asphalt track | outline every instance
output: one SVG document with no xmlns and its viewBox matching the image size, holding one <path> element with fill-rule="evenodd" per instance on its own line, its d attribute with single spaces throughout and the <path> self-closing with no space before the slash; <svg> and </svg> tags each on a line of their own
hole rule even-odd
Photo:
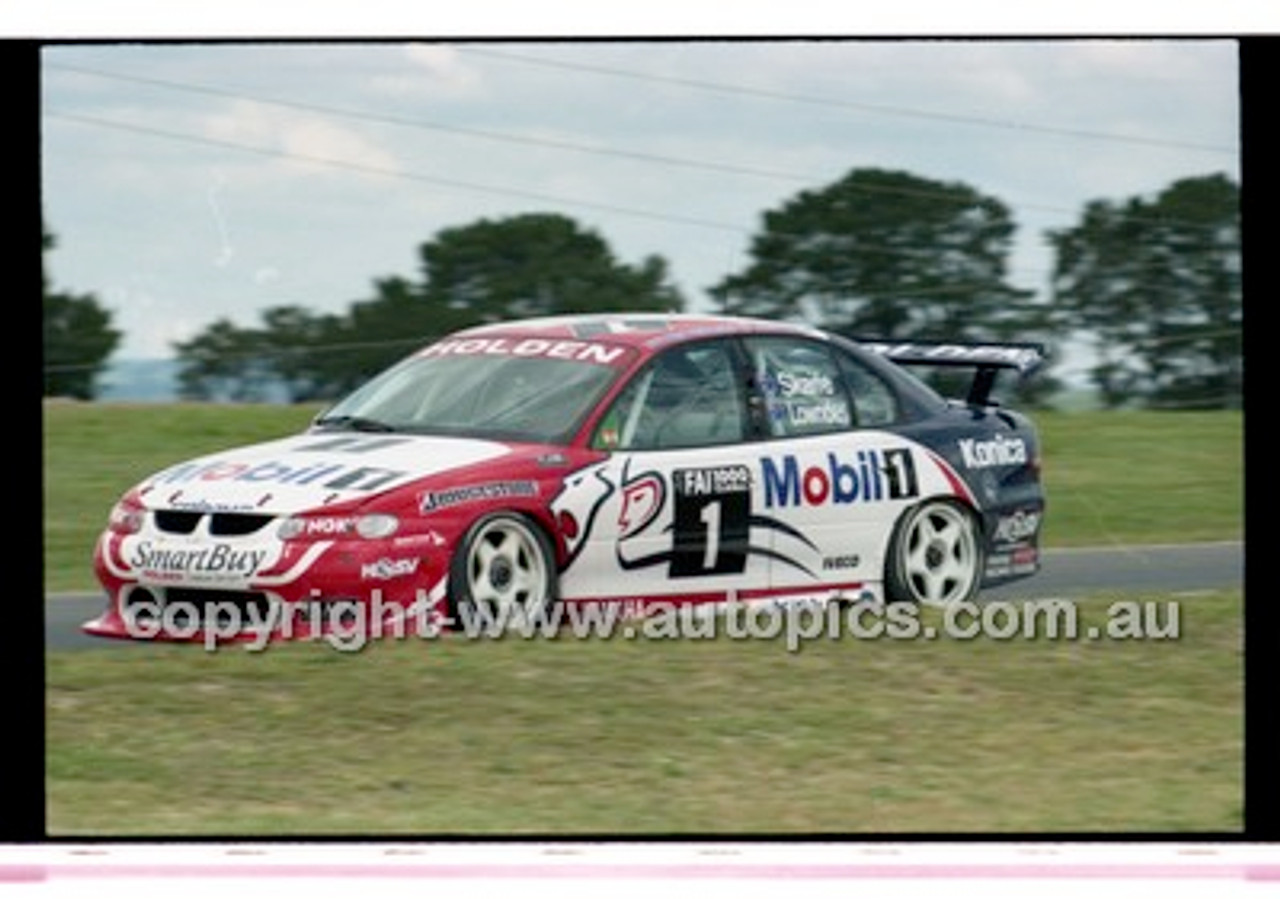
<svg viewBox="0 0 1280 899">
<path fill-rule="evenodd" d="M 1212 543 L 1045 550 L 1042 570 L 1036 576 L 982 592 L 981 599 L 1069 598 L 1087 595 L 1105 595 L 1108 591 L 1165 593 L 1190 598 L 1201 591 L 1242 586 L 1244 578 L 1244 548 L 1242 542 L 1218 542 Z M 140 644 L 128 641 L 91 637 L 80 631 L 80 624 L 99 615 L 105 600 L 98 592 L 47 597 L 45 604 L 46 651 L 97 648 L 126 648 Z"/>
</svg>

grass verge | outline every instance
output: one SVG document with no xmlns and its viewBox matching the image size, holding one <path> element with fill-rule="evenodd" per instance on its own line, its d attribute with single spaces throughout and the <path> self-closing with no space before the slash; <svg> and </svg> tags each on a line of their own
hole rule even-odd
<svg viewBox="0 0 1280 899">
<path fill-rule="evenodd" d="M 390 641 L 345 654 L 321 644 L 286 644 L 263 652 L 155 646 L 50 653 L 47 662 L 47 822 L 51 835 L 440 835 L 1046 833 L 1238 831 L 1243 827 L 1242 596 L 1233 590 L 1181 600 L 1178 639 L 1138 641 L 1037 639 L 817 640 L 790 654 L 776 641 L 676 640 Z M 1115 596 L 1079 602 L 1083 624 L 1104 622 Z M 1168 609 L 1166 597 L 1123 597 Z"/>
</svg>

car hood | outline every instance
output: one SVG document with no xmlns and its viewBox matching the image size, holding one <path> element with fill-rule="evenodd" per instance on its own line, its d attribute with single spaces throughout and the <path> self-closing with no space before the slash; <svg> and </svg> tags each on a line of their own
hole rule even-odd
<svg viewBox="0 0 1280 899">
<path fill-rule="evenodd" d="M 346 501 L 366 499 L 424 477 L 500 458 L 512 450 L 502 443 L 477 439 L 397 434 L 314 432 L 204 456 L 166 468 L 138 485 L 136 494 L 145 507 L 268 514 L 289 514 Z"/>
</svg>

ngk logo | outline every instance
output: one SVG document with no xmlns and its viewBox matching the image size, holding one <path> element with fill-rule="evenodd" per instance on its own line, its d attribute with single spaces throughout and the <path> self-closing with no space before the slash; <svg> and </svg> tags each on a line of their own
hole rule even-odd
<svg viewBox="0 0 1280 899">
<path fill-rule="evenodd" d="M 761 460 L 765 504 L 767 508 L 807 505 L 840 504 L 906 499 L 917 496 L 919 491 L 913 458 L 908 448 L 879 450 L 875 449 L 861 450 L 843 457 L 827 452 L 825 463 L 802 467 L 796 457 L 789 454 L 778 460 L 766 457 Z"/>
</svg>

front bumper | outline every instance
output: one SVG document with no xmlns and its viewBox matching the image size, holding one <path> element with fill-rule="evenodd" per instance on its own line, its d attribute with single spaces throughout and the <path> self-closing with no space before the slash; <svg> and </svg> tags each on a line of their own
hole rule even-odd
<svg viewBox="0 0 1280 899">
<path fill-rule="evenodd" d="M 109 531 L 100 536 L 95 553 L 95 571 L 108 596 L 104 613 L 83 625 L 83 631 L 98 636 L 140 640 L 221 642 L 304 639 L 333 634 L 378 637 L 388 633 L 413 634 L 432 627 L 444 610 L 448 549 L 439 537 L 320 541 L 173 539 L 150 533 L 123 536 Z"/>
</svg>

